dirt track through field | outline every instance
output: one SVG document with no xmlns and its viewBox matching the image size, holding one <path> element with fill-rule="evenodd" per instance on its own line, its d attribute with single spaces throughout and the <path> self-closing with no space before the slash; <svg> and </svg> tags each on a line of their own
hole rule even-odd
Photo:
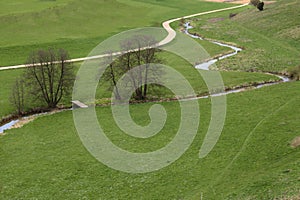
<svg viewBox="0 0 300 200">
<path fill-rule="evenodd" d="M 167 44 L 171 42 L 176 36 L 176 31 L 172 28 L 171 28 L 170 24 L 183 18 L 185 19 L 208 14 L 220 12 L 228 10 L 231 10 L 243 7 L 249 4 L 242 4 L 244 5 L 240 5 L 227 8 L 214 10 L 205 12 L 198 13 L 170 20 L 163 22 L 163 27 L 168 33 L 167 37 L 157 44 L 160 46 L 166 45 Z M 103 55 L 99 55 L 90 57 L 77 58 L 68 60 L 68 62 L 79 62 L 101 58 L 109 56 L 112 56 L 109 54 L 101 54 Z M 25 68 L 29 66 L 25 64 L 21 64 L 23 65 L 8 66 L 4 67 L 0 67 L 0 71 L 14 69 Z M 113 54 L 121 54 L 121 52 L 117 52 Z"/>
</svg>

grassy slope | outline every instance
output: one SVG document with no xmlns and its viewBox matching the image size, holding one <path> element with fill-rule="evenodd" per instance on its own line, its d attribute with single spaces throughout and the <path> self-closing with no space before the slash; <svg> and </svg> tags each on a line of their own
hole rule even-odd
<svg viewBox="0 0 300 200">
<path fill-rule="evenodd" d="M 295 136 L 300 135 L 299 123 L 294 119 L 299 119 L 300 97 L 299 92 L 300 82 L 293 82 L 228 96 L 228 113 L 226 123 L 221 137 L 216 147 L 205 159 L 200 160 L 197 155 L 206 131 L 210 114 L 209 110 L 210 105 L 208 100 L 200 100 L 201 114 L 201 124 L 194 142 L 187 152 L 177 161 L 168 167 L 156 172 L 138 175 L 122 173 L 108 168 L 94 159 L 83 147 L 77 135 L 73 124 L 71 111 L 40 118 L 20 129 L 9 130 L 8 135 L 0 137 L 0 163 L 0 192 L 1 198 L 56 198 L 71 199 L 86 198 L 93 199 L 97 198 L 106 199 L 163 199 L 199 199 L 201 195 L 206 199 L 269 199 L 283 195 L 288 196 L 297 194 L 300 184 L 299 179 L 300 167 L 299 163 L 300 149 L 292 149 L 288 144 Z M 162 132 L 149 140 L 134 139 L 122 134 L 113 121 L 109 108 L 97 108 L 98 117 L 102 126 L 112 141 L 121 147 L 129 150 L 141 152 L 152 150 L 163 146 L 171 140 L 178 127 L 180 116 L 177 102 L 163 103 L 169 115 L 168 120 Z M 139 104 L 131 107 L 133 117 L 138 123 L 143 124 L 149 122 L 147 111 L 152 104 Z"/>
<path fill-rule="evenodd" d="M 184 156 L 170 166 L 157 172 L 139 175 L 132 175 L 114 171 L 99 163 L 87 153 L 77 136 L 72 119 L 72 113 L 68 111 L 51 116 L 42 117 L 20 129 L 10 130 L 6 136 L 0 136 L 0 198 L 6 199 L 17 198 L 51 198 L 72 199 L 85 198 L 94 199 L 98 198 L 107 199 L 142 199 L 198 199 L 202 196 L 206 199 L 269 199 L 283 195 L 292 196 L 298 193 L 300 185 L 299 178 L 300 168 L 299 161 L 300 151 L 289 147 L 288 142 L 298 135 L 300 130 L 299 123 L 299 82 L 294 82 L 228 96 L 228 113 L 225 127 L 220 140 L 215 148 L 207 158 L 199 160 L 197 156 L 210 118 L 210 105 L 208 100 L 200 100 L 201 114 L 201 125 L 194 143 Z M 162 147 L 171 139 L 178 127 L 180 115 L 177 103 L 162 103 L 167 110 L 169 117 L 163 132 L 148 140 L 137 140 L 122 134 L 113 122 L 109 108 L 98 108 L 97 112 L 102 125 L 109 137 L 118 145 L 123 148 L 140 152 L 152 150 Z M 242 83 L 245 79 L 249 81 L 260 80 L 260 75 L 236 72 L 224 73 L 223 77 L 228 84 Z M 148 120 L 147 110 L 151 104 L 132 105 L 133 117 L 139 124 L 146 124 Z M 182 70 L 184 74 L 196 83 L 193 70 L 187 70 L 184 62 L 171 59 L 170 65 Z M 5 79 L 4 88 L 9 88 L 9 82 L 11 78 L 6 78 L 7 72 L 12 78 L 18 74 L 19 70 L 0 73 L 0 81 Z M 151 0 L 146 2 L 163 4 L 169 1 L 161 1 L 157 2 Z M 7 90 L 1 88 L 0 95 L 7 95 Z M 88 40 L 82 39 L 84 45 Z"/>
<path fill-rule="evenodd" d="M 0 3 L 0 16 L 10 15 L 15 14 L 23 13 L 34 12 L 40 11 L 48 8 L 55 7 L 64 6 L 73 1 L 74 0 L 58 0 L 60 1 L 52 0 L 16 0 L 12 1 L 8 0 L 2 0 Z"/>
<path fill-rule="evenodd" d="M 240 13 L 232 19 L 228 18 L 230 12 L 226 12 L 202 17 L 199 21 L 193 23 L 197 25 L 195 31 L 206 37 L 229 42 L 233 42 L 240 46 L 245 47 L 245 51 L 234 57 L 222 61 L 217 65 L 221 68 L 249 70 L 276 71 L 281 71 L 289 67 L 299 65 L 300 45 L 299 13 L 298 0 L 286 0 L 284 1 L 279 1 L 271 5 L 267 5 L 265 11 L 260 12 L 252 6 L 246 11 Z M 212 21 L 216 18 L 221 18 L 225 20 Z M 240 10 L 244 11 L 245 9 Z"/>
<path fill-rule="evenodd" d="M 48 1 L 42 1 L 38 3 L 28 0 L 28 5 L 35 5 L 36 12 L 16 13 L 8 15 L 0 16 L 0 22 L 1 26 L 0 33 L 1 37 L 0 46 L 1 57 L 0 66 L 24 63 L 29 52 L 35 49 L 53 47 L 65 48 L 69 51 L 72 57 L 84 57 L 100 42 L 112 35 L 122 31 L 138 27 L 150 26 L 161 27 L 161 22 L 169 18 L 178 17 L 188 14 L 220 8 L 232 6 L 231 4 L 223 4 L 203 2 L 188 0 L 184 2 L 177 0 L 176 1 L 168 0 L 163 3 L 158 3 L 155 1 L 114 0 L 109 1 L 101 0 L 74 0 L 66 4 L 62 2 L 54 5 L 50 7 Z M 45 6 L 45 10 L 40 8 Z"/>
</svg>

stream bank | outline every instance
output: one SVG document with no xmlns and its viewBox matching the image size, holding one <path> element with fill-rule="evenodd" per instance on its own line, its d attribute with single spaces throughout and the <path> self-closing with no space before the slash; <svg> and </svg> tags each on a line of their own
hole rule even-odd
<svg viewBox="0 0 300 200">
<path fill-rule="evenodd" d="M 195 39 L 205 40 L 217 45 L 230 48 L 234 51 L 217 57 L 196 65 L 195 68 L 203 70 L 209 70 L 210 66 L 223 59 L 228 58 L 237 54 L 243 50 L 243 49 L 235 46 L 223 43 L 216 41 L 207 40 L 197 35 L 189 34 L 189 30 L 193 28 L 188 21 L 185 25 L 184 33 Z M 213 94 L 187 98 L 183 99 L 179 99 L 177 98 L 171 99 L 171 101 L 176 100 L 184 101 L 201 99 L 206 98 L 219 96 L 246 91 L 252 89 L 257 89 L 281 83 L 282 82 L 289 82 L 290 80 L 289 78 L 281 75 L 270 73 L 266 73 L 268 74 L 275 75 L 282 80 L 279 82 L 267 82 L 259 84 L 243 86 L 237 86 L 236 88 L 230 89 L 227 88 L 224 92 Z M 37 117 L 43 115 L 47 115 L 56 113 L 64 111 L 70 109 L 63 108 L 65 109 L 61 109 L 41 112 L 32 114 L 32 113 L 22 117 L 11 117 L 6 123 L 5 121 L 1 127 L 0 125 L 0 135 L 4 133 L 4 131 L 13 128 L 20 128 L 25 124 L 33 120 Z"/>
</svg>

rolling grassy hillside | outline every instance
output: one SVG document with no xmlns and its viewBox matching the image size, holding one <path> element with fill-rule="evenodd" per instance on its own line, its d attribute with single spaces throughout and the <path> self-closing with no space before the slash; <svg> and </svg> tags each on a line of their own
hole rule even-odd
<svg viewBox="0 0 300 200">
<path fill-rule="evenodd" d="M 2 16 L 16 14 L 41 11 L 48 8 L 64 6 L 71 2 L 73 1 L 71 0 L 58 0 L 60 1 L 52 0 L 36 0 L 38 1 L 30 0 L 17 0 L 13 1 L 7 0 L 2 0 L 0 3 L 0 16 Z"/>
<path fill-rule="evenodd" d="M 201 118 L 197 134 L 190 148 L 176 161 L 167 167 L 154 172 L 142 174 L 129 174 L 114 170 L 97 161 L 83 146 L 75 129 L 72 111 L 66 111 L 38 118 L 19 129 L 8 130 L 5 135 L 0 135 L 0 199 L 196 199 L 300 199 L 300 147 L 292 148 L 290 143 L 295 137 L 300 136 L 300 82 L 289 82 L 240 93 L 227 95 L 227 114 L 224 128 L 217 144 L 207 157 L 199 160 L 199 150 L 202 144 L 211 119 L 211 99 L 199 99 Z M 201 2 L 193 0 L 73 0 L 51 1 L 15 0 L 15 4 L 26 7 L 22 9 L 15 9 L 11 2 L 5 0 L 0 3 L 0 23 L 3 27 L 0 31 L 0 35 L 5 37 L 0 42 L 0 65 L 24 63 L 29 52 L 36 48 L 55 47 L 65 47 L 73 57 L 85 56 L 96 44 L 113 34 L 127 29 L 142 26 L 160 26 L 160 22 L 170 18 L 232 5 Z M 217 63 L 220 68 L 244 70 L 273 71 L 282 71 L 287 67 L 299 64 L 298 10 L 296 0 L 279 0 L 276 4 L 268 5 L 264 12 L 259 12 L 250 6 L 239 10 L 200 17 L 193 21 L 194 30 L 207 37 L 234 43 L 245 48 L 243 52 Z M 179 127 L 181 116 L 179 102 L 161 102 L 168 115 L 166 123 L 160 133 L 148 139 L 134 138 L 124 133 L 117 125 L 112 115 L 111 107 L 96 107 L 98 120 L 106 135 L 115 145 L 132 152 L 148 152 L 162 148 L 173 139 Z M 207 89 L 203 81 L 196 75 L 196 70 L 185 61 L 169 53 L 163 52 L 159 55 L 171 66 L 187 78 L 198 94 L 205 93 Z M 8 101 L 12 85 L 21 70 L 0 71 L 0 118 L 14 110 Z M 222 75 L 226 86 L 230 87 L 257 82 L 278 79 L 273 76 L 259 73 L 237 72 L 223 71 Z M 130 104 L 130 114 L 137 124 L 146 125 L 150 122 L 148 112 L 153 103 Z M 204 41 L 200 43 L 213 55 L 223 53 L 229 49 L 220 48 Z M 101 83 L 97 91 L 97 98 L 109 97 L 108 83 Z M 228 15 L 232 12 L 240 12 L 236 17 L 229 19 Z M 195 119 L 190 115 L 189 122 L 193 123 Z M 74 70 L 79 69 L 76 63 Z M 7 5 L 3 9 L 1 4 Z"/>
<path fill-rule="evenodd" d="M 248 70 L 263 71 L 274 71 L 278 72 L 283 71 L 287 68 L 296 66 L 300 64 L 300 32 L 299 25 L 300 17 L 299 15 L 300 9 L 298 0 L 279 0 L 275 3 L 270 5 L 265 5 L 266 9 L 262 12 L 251 6 L 245 12 L 245 9 L 238 10 L 200 17 L 197 21 L 194 20 L 193 25 L 197 27 L 192 31 L 197 32 L 205 37 L 234 43 L 246 49 L 236 56 L 223 60 L 218 63 L 219 68 L 224 69 Z M 230 19 L 229 18 L 229 13 L 238 13 L 238 15 Z"/>
<path fill-rule="evenodd" d="M 202 195 L 203 199 L 273 199 L 277 197 L 296 197 L 299 193 L 300 183 L 299 179 L 300 169 L 299 164 L 300 148 L 292 149 L 288 143 L 300 134 L 300 128 L 298 123 L 300 107 L 299 82 L 293 82 L 260 89 L 243 93 L 228 95 L 228 112 L 225 126 L 221 137 L 213 151 L 205 159 L 199 159 L 198 153 L 205 135 L 210 117 L 210 105 L 209 100 L 199 100 L 201 110 L 201 119 L 198 133 L 191 147 L 178 161 L 163 169 L 155 172 L 143 174 L 129 174 L 115 171 L 96 161 L 83 147 L 76 133 L 72 118 L 72 112 L 68 111 L 40 118 L 26 125 L 21 129 L 9 130 L 5 136 L 0 136 L 0 172 L 0 199 L 23 198 L 32 198 L 45 199 L 49 198 L 64 199 L 117 199 L 199 199 Z M 180 119 L 180 111 L 177 102 L 162 103 L 169 115 L 164 129 L 157 135 L 149 139 L 135 139 L 124 134 L 115 124 L 109 107 L 97 108 L 98 117 L 101 125 L 108 137 L 119 147 L 135 152 L 146 152 L 162 147 L 172 139 L 177 130 Z M 152 104 L 131 105 L 131 116 L 140 124 L 147 124 L 149 120 L 147 111 Z"/>
<path fill-rule="evenodd" d="M 6 1 L 0 3 L 7 5 L 0 9 L 0 22 L 1 26 L 0 33 L 1 37 L 0 44 L 0 66 L 16 64 L 23 64 L 31 51 L 36 49 L 54 47 L 67 49 L 73 58 L 86 56 L 95 46 L 108 37 L 117 33 L 133 28 L 149 26 L 161 27 L 162 22 L 170 18 L 178 17 L 193 13 L 232 6 L 231 4 L 225 4 L 211 3 L 199 1 L 189 0 L 183 2 L 178 0 L 156 1 L 115 0 L 86 0 L 42 1 L 26 0 L 26 2 L 18 0 L 13 4 Z M 19 12 L 23 7 L 25 3 L 24 12 Z"/>
</svg>

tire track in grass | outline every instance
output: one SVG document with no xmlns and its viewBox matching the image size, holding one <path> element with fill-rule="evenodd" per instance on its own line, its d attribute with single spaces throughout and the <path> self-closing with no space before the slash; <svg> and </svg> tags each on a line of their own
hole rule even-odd
<svg viewBox="0 0 300 200">
<path fill-rule="evenodd" d="M 290 103 L 297 99 L 297 97 L 295 97 L 291 99 L 283 104 L 278 108 L 266 116 L 258 122 L 255 126 L 250 132 L 247 136 L 247 137 L 243 143 L 243 144 L 238 153 L 236 153 L 236 154 L 231 161 L 225 168 L 221 174 L 216 178 L 214 182 L 213 182 L 208 186 L 215 196 L 217 193 L 217 192 L 214 187 L 216 185 L 217 185 L 224 176 L 225 174 L 233 164 L 245 150 L 249 141 L 251 137 L 260 126 L 261 125 L 270 117 L 282 110 L 282 109 Z M 191 199 L 199 199 L 199 196 L 203 196 L 203 192 L 204 193 L 208 192 L 207 188 L 205 191 L 200 191 L 191 196 Z M 197 191 L 197 189 L 194 190 Z M 222 197 L 225 198 L 225 196 Z"/>
<path fill-rule="evenodd" d="M 222 179 L 225 174 L 233 164 L 245 150 L 247 147 L 247 145 L 252 136 L 258 128 L 259 127 L 267 120 L 272 116 L 280 111 L 286 106 L 295 100 L 296 100 L 297 97 L 295 97 L 291 99 L 283 104 L 278 108 L 269 114 L 259 121 L 256 125 L 250 132 L 244 142 L 238 153 L 237 153 L 231 161 L 226 167 L 221 174 L 221 175 L 217 177 L 217 178 L 214 182 L 210 187 L 211 187 L 212 191 L 214 191 L 214 194 L 216 194 L 214 189 L 213 186 L 217 184 Z"/>
</svg>

